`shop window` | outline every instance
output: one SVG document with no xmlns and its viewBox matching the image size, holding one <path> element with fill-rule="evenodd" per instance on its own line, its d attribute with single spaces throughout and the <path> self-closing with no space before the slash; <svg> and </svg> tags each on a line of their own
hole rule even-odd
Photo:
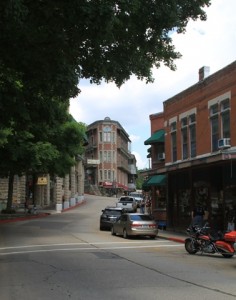
<svg viewBox="0 0 236 300">
<path fill-rule="evenodd" d="M 155 207 L 158 209 L 166 209 L 166 195 L 165 188 L 163 187 L 158 187 L 156 190 L 156 196 Z"/>
</svg>

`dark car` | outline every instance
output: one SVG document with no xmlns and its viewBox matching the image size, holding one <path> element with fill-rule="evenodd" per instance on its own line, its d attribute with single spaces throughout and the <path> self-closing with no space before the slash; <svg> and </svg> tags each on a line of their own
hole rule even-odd
<svg viewBox="0 0 236 300">
<path fill-rule="evenodd" d="M 104 230 L 106 229 L 110 230 L 113 223 L 122 215 L 123 211 L 123 209 L 118 207 L 106 207 L 106 208 L 102 210 L 102 214 L 100 217 L 100 230 Z"/>
</svg>

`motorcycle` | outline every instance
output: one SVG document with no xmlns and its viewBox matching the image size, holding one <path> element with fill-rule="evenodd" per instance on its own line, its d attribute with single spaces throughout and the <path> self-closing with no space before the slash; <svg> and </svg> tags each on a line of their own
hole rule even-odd
<svg viewBox="0 0 236 300">
<path fill-rule="evenodd" d="M 234 256 L 236 248 L 236 231 L 232 231 L 224 233 L 218 232 L 216 237 L 210 234 L 210 228 L 207 223 L 202 227 L 197 226 L 199 225 L 193 225 L 188 228 L 187 233 L 190 237 L 185 240 L 185 247 L 186 251 L 190 254 L 196 254 L 197 252 L 204 253 L 213 254 L 217 253 L 221 255 L 226 258 L 230 258 Z"/>
</svg>

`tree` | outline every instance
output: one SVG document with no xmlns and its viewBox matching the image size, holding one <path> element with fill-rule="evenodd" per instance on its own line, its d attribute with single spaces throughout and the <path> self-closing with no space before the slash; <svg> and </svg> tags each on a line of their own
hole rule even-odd
<svg viewBox="0 0 236 300">
<path fill-rule="evenodd" d="M 121 86 L 133 74 L 147 82 L 152 82 L 152 67 L 159 67 L 162 62 L 174 71 L 175 67 L 174 60 L 181 56 L 173 47 L 170 33 L 174 30 L 183 33 L 189 20 L 206 19 L 204 7 L 210 5 L 210 0 L 122 0 L 118 1 L 110 0 L 53 0 L 49 1 L 43 0 L 1 0 L 0 5 L 0 116 L 0 169 L 2 173 L 9 176 L 30 170 L 52 170 L 62 172 L 73 162 L 74 146 L 66 148 L 63 143 L 67 137 L 63 132 L 74 134 L 78 128 L 72 123 L 67 124 L 68 120 L 65 112 L 69 104 L 69 99 L 76 96 L 79 92 L 79 79 L 88 77 L 92 83 L 100 83 L 103 79 L 107 82 L 112 81 Z"/>
<path fill-rule="evenodd" d="M 30 114 L 33 119 L 26 123 L 24 119 L 16 119 L 11 121 L 11 133 L 8 137 L 8 142 L 0 147 L 0 155 L 1 159 L 0 164 L 0 177 L 4 176 L 9 178 L 8 187 L 7 212 L 11 212 L 14 175 L 30 174 L 35 175 L 44 173 L 56 174 L 62 176 L 69 173 L 70 169 L 75 163 L 76 155 L 82 154 L 84 138 L 86 128 L 85 124 L 76 122 L 67 112 L 65 103 L 55 102 L 53 106 L 53 110 L 47 109 L 50 114 L 50 119 L 47 113 L 48 121 L 45 114 L 42 118 L 34 113 Z M 43 106 L 41 106 L 41 114 L 43 111 Z"/>
<path fill-rule="evenodd" d="M 103 78 L 107 81 L 113 81 L 119 86 L 128 80 L 133 73 L 140 79 L 144 79 L 148 82 L 152 81 L 152 71 L 153 66 L 158 68 L 162 62 L 172 69 L 175 69 L 174 60 L 180 57 L 173 46 L 170 33 L 174 30 L 178 32 L 183 33 L 189 20 L 206 19 L 206 15 L 202 8 L 210 5 L 210 0 L 122 0 L 118 1 L 110 0 L 91 1 L 85 0 L 69 0 L 48 1 L 18 0 L 12 1 L 2 0 L 0 6 L 0 25 L 1 31 L 0 42 L 1 46 L 0 53 L 0 73 L 7 74 L 12 73 L 20 79 L 28 89 L 46 90 L 54 96 L 57 95 L 65 99 L 75 96 L 78 92 L 78 82 L 80 78 L 90 78 L 91 82 L 99 83 Z"/>
</svg>

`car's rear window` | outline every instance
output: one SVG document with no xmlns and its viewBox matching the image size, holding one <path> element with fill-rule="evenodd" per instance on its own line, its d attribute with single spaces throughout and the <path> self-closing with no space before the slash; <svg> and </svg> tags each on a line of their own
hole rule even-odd
<svg viewBox="0 0 236 300">
<path fill-rule="evenodd" d="M 134 202 L 134 199 L 129 197 L 123 197 L 125 198 L 120 198 L 119 202 Z"/>
<path fill-rule="evenodd" d="M 133 193 L 131 194 L 130 195 L 130 196 L 139 198 L 143 198 L 142 194 L 137 193 Z"/>
<path fill-rule="evenodd" d="M 108 215 L 116 215 L 120 216 L 121 215 L 121 211 L 117 210 L 105 210 L 104 213 Z"/>
<path fill-rule="evenodd" d="M 153 218 L 148 215 L 130 215 L 130 219 L 133 221 L 153 221 Z"/>
</svg>

